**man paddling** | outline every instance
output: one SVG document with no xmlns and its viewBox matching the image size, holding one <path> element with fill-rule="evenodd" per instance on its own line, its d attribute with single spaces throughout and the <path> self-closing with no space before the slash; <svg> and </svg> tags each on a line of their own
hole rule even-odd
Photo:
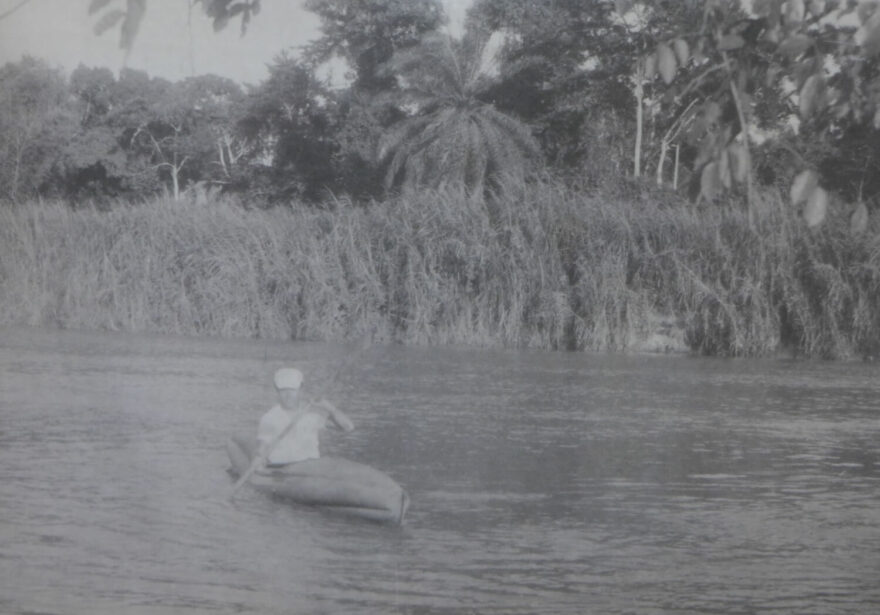
<svg viewBox="0 0 880 615">
<path fill-rule="evenodd" d="M 345 432 L 353 431 L 354 426 L 350 418 L 325 399 L 317 403 L 305 403 L 300 401 L 299 395 L 304 375 L 298 370 L 291 368 L 283 368 L 275 371 L 274 382 L 279 402 L 263 415 L 259 423 L 257 436 L 258 453 L 255 459 L 266 459 L 266 468 L 276 468 L 307 459 L 319 458 L 319 431 L 329 422 Z"/>
</svg>

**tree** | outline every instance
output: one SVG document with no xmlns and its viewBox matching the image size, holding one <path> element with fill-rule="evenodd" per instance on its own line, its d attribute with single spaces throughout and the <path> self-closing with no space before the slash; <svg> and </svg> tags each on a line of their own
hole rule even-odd
<svg viewBox="0 0 880 615">
<path fill-rule="evenodd" d="M 316 67 L 335 58 L 342 58 L 353 72 L 353 83 L 344 91 L 336 93 L 338 116 L 336 130 L 337 148 L 333 155 L 337 186 L 358 197 L 371 197 L 381 192 L 378 166 L 375 155 L 380 139 L 392 125 L 405 117 L 388 93 L 399 89 L 395 77 L 382 68 L 396 53 L 419 44 L 423 35 L 438 30 L 445 18 L 438 0 L 308 0 L 306 7 L 321 18 L 321 37 L 306 47 L 304 56 L 309 64 Z"/>
<path fill-rule="evenodd" d="M 477 0 L 468 15 L 468 30 L 504 33 L 504 41 L 498 78 L 484 96 L 503 111 L 517 116 L 532 125 L 548 159 L 560 167 L 601 166 L 606 150 L 603 141 L 620 140 L 624 135 L 598 133 L 602 126 L 631 123 L 629 68 L 638 43 L 623 26 L 614 19 L 614 4 L 603 0 Z"/>
<path fill-rule="evenodd" d="M 298 197 L 316 201 L 335 183 L 332 159 L 337 147 L 335 137 L 337 112 L 334 96 L 317 81 L 311 68 L 283 53 L 269 67 L 269 78 L 250 93 L 244 107 L 239 125 L 242 136 L 252 143 L 251 162 L 269 167 L 274 185 L 272 199 L 288 199 Z"/>
<path fill-rule="evenodd" d="M 281 87 L 276 73 L 273 85 L 259 87 L 255 95 L 264 102 L 252 104 L 241 124 L 251 138 L 258 134 L 262 140 L 271 140 L 273 180 L 285 185 L 274 197 L 309 194 L 311 198 L 335 183 L 365 196 L 373 192 L 374 159 L 365 152 L 374 153 L 377 138 L 387 126 L 403 117 L 394 105 L 376 102 L 376 96 L 395 86 L 393 76 L 380 74 L 379 67 L 397 51 L 418 43 L 422 34 L 434 30 L 443 22 L 444 16 L 438 0 L 307 0 L 306 7 L 322 18 L 322 36 L 306 48 L 303 68 L 313 72 L 316 66 L 334 57 L 343 57 L 356 71 L 354 87 L 337 97 L 320 94 L 313 100 L 328 103 L 328 109 L 310 115 L 310 120 L 286 121 L 281 114 L 270 114 L 272 90 Z M 92 0 L 88 11 L 97 17 L 95 32 L 100 34 L 119 25 L 121 34 L 120 46 L 129 51 L 141 21 L 146 0 L 109 0 Z M 212 19 L 216 30 L 223 28 L 234 18 L 241 18 L 242 34 L 261 7 L 259 0 L 194 0 L 201 3 L 205 15 Z M 328 122 L 332 123 L 341 143 L 332 143 Z M 238 156 L 254 160 L 257 156 L 247 156 L 238 141 Z M 232 152 L 227 146 L 223 159 L 228 161 Z M 175 163 L 170 159 L 166 168 L 171 171 Z M 306 136 L 301 144 L 293 135 Z M 266 167 L 255 163 L 250 170 Z M 316 83 L 308 88 L 311 93 L 318 87 Z M 341 104 L 336 105 L 333 98 L 341 98 Z M 279 135 L 270 134 L 277 128 Z"/>
<path fill-rule="evenodd" d="M 83 198 L 99 199 L 120 193 L 126 170 L 126 153 L 118 142 L 113 129 L 107 125 L 107 118 L 114 104 L 113 99 L 116 82 L 112 72 L 105 68 L 90 68 L 80 65 L 71 74 L 68 86 L 77 118 L 76 129 L 67 137 L 58 141 L 63 144 L 55 168 L 56 189 L 66 197 L 76 200 Z"/>
<path fill-rule="evenodd" d="M 850 170 L 850 183 L 864 185 L 869 164 L 864 163 L 865 147 L 877 142 L 876 132 L 880 127 L 880 72 L 877 61 L 880 54 L 880 3 L 873 0 L 858 3 L 843 1 L 757 0 L 746 14 L 741 4 L 733 0 L 713 0 L 705 3 L 699 29 L 692 32 L 673 26 L 643 60 L 643 66 L 654 64 L 667 87 L 664 97 L 680 109 L 686 91 L 699 93 L 699 105 L 694 108 L 690 136 L 697 146 L 695 165 L 699 170 L 701 196 L 708 201 L 735 184 L 738 177 L 747 183 L 746 196 L 751 194 L 753 164 L 750 131 L 758 126 L 772 136 L 766 147 L 793 152 L 791 198 L 794 206 L 803 206 L 804 218 L 811 227 L 823 222 L 829 197 L 814 169 L 824 165 L 840 170 L 840 161 L 859 151 L 860 163 Z M 669 50 L 677 43 L 695 51 L 683 57 Z M 627 10 L 635 3 L 621 1 L 622 9 Z M 789 127 L 797 117 L 795 136 Z M 876 136 L 863 141 L 866 131 Z M 791 145 L 799 145 L 800 153 L 792 150 Z"/>
<path fill-rule="evenodd" d="M 797 133 L 792 141 L 798 151 L 791 161 L 794 175 L 790 191 L 792 205 L 803 206 L 803 217 L 811 227 L 820 224 L 824 217 L 830 190 L 856 202 L 852 212 L 854 220 L 863 213 L 868 196 L 880 195 L 880 176 L 876 173 L 880 159 L 880 14 L 880 2 L 869 0 L 862 2 L 806 2 L 793 0 L 784 5 L 774 0 L 756 2 L 755 11 L 765 25 L 764 38 L 772 47 L 779 70 L 773 77 L 793 87 L 795 93 L 791 98 L 791 110 L 799 119 Z M 798 190 L 798 181 L 814 173 L 817 181 L 808 183 L 805 191 Z"/>
<path fill-rule="evenodd" d="M 78 115 L 81 119 L 78 132 L 69 139 L 64 148 L 60 169 L 67 196 L 71 198 L 119 196 L 133 196 L 142 197 L 163 190 L 163 178 L 171 178 L 156 167 L 162 161 L 148 135 L 152 135 L 157 140 L 162 139 L 168 130 L 160 115 L 162 108 L 174 97 L 170 93 L 175 84 L 163 79 L 151 79 L 146 72 L 127 69 L 122 70 L 118 80 L 108 80 L 102 70 L 81 67 L 72 75 L 71 88 L 78 101 Z"/>
<path fill-rule="evenodd" d="M 662 184 L 666 153 L 673 141 L 682 140 L 695 151 L 692 166 L 699 183 L 698 198 L 711 202 L 724 190 L 729 190 L 738 184 L 744 185 L 750 223 L 754 224 L 750 131 L 757 126 L 756 118 L 769 118 L 774 125 L 776 121 L 766 109 L 774 107 L 765 103 L 780 98 L 772 84 L 764 84 L 764 97 L 755 96 L 763 75 L 768 71 L 767 50 L 759 44 L 760 25 L 745 13 L 740 3 L 726 0 L 714 0 L 702 5 L 689 3 L 676 21 L 652 20 L 654 24 L 634 71 L 637 96 L 641 107 L 640 95 L 646 85 L 651 87 L 658 113 L 665 113 L 667 128 L 661 138 L 657 177 Z M 655 7 L 633 2 L 618 2 L 622 18 L 634 11 L 650 18 L 657 14 Z M 676 146 L 676 179 L 678 172 L 678 146 Z"/>
<path fill-rule="evenodd" d="M 67 91 L 64 79 L 60 72 L 47 66 L 42 60 L 26 57 L 18 63 L 6 65 L 0 69 L 0 182 L 6 198 L 16 200 L 35 196 L 50 179 L 53 165 L 58 154 L 58 143 L 64 143 L 64 138 L 58 135 L 68 134 L 76 122 L 67 103 Z"/>
<path fill-rule="evenodd" d="M 324 62 L 335 56 L 343 57 L 355 70 L 354 90 L 374 94 L 394 87 L 394 77 L 380 72 L 380 67 L 390 59 L 394 53 L 419 44 L 423 34 L 437 30 L 444 20 L 442 8 L 437 0 L 307 0 L 305 7 L 320 17 L 322 36 L 307 47 L 307 57 L 314 63 Z"/>
<path fill-rule="evenodd" d="M 393 127 L 381 142 L 379 157 L 386 165 L 386 189 L 401 186 L 407 189 L 437 186 L 446 183 L 460 183 L 476 194 L 481 193 L 488 183 L 507 174 L 524 177 L 535 161 L 540 158 L 540 150 L 528 127 L 514 118 L 497 110 L 492 104 L 481 101 L 479 96 L 492 83 L 492 79 L 484 70 L 489 50 L 485 37 L 466 38 L 459 42 L 445 35 L 433 34 L 425 37 L 420 45 L 397 53 L 385 68 L 387 74 L 396 76 L 402 87 L 402 106 L 413 110 L 411 115 Z"/>
<path fill-rule="evenodd" d="M 40 195 L 64 196 L 74 201 L 122 196 L 143 196 L 162 190 L 165 183 L 176 199 L 190 182 L 205 181 L 226 185 L 236 182 L 236 164 L 244 158 L 249 146 L 238 134 L 237 115 L 246 97 L 236 82 L 209 74 L 175 83 L 151 78 L 142 71 L 123 70 L 118 81 L 109 70 L 78 66 L 67 83 L 61 74 L 40 61 L 27 58 L 20 63 L 0 67 L 0 183 L 7 192 L 1 196 L 15 200 Z"/>
<path fill-rule="evenodd" d="M 106 68 L 90 68 L 80 64 L 71 74 L 69 87 L 71 92 L 82 104 L 82 110 L 81 121 L 83 125 L 90 125 L 103 119 L 111 109 L 113 92 L 116 86 L 116 80 L 112 72 Z"/>
<path fill-rule="evenodd" d="M 228 108 L 243 95 L 239 87 L 231 80 L 211 75 L 206 75 L 187 79 L 163 89 L 158 97 L 147 107 L 145 116 L 138 125 L 130 140 L 132 146 L 148 152 L 155 169 L 170 179 L 172 193 L 175 199 L 179 199 L 184 182 L 210 179 L 211 173 L 208 163 L 218 151 L 220 167 L 226 165 L 222 140 L 229 137 Z"/>
<path fill-rule="evenodd" d="M 86 127 L 80 127 L 65 139 L 55 166 L 56 191 L 73 202 L 88 199 L 100 201 L 124 193 L 126 179 L 130 172 L 125 151 L 119 144 L 113 130 L 105 125 L 93 125 Z"/>
</svg>

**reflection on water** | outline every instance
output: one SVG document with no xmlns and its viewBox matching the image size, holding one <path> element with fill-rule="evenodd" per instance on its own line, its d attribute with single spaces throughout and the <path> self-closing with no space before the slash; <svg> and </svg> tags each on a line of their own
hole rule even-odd
<svg viewBox="0 0 880 615">
<path fill-rule="evenodd" d="M 338 383 L 333 398 L 350 413 L 359 428 L 351 434 L 326 433 L 324 453 L 348 457 L 385 470 L 409 490 L 413 503 L 405 527 L 388 527 L 280 503 L 248 489 L 231 505 L 223 441 L 232 432 L 253 429 L 261 412 L 273 402 L 269 378 L 276 366 L 300 365 L 314 381 L 333 371 L 351 349 L 321 345 L 244 342 L 25 330 L 0 331 L 0 613 L 426 613 L 659 613 L 860 613 L 880 610 L 880 433 L 877 366 L 867 365 L 389 348 L 373 348 Z"/>
</svg>

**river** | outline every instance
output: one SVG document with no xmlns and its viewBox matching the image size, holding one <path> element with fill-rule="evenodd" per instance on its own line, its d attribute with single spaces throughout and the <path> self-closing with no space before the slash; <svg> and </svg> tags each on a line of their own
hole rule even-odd
<svg viewBox="0 0 880 615">
<path fill-rule="evenodd" d="M 820 614 L 880 612 L 880 368 L 872 364 L 385 347 L 357 351 L 347 346 L 19 329 L 0 331 L 0 612 L 12 614 L 169 613 L 777 613 Z M 232 503 L 224 442 L 231 433 L 254 430 L 260 415 L 274 402 L 270 375 L 282 364 L 300 367 L 315 390 L 335 372 L 330 396 L 358 427 L 351 434 L 325 431 L 322 452 L 367 463 L 388 473 L 408 490 L 412 504 L 404 526 L 388 526 L 280 502 L 246 486 Z"/>
</svg>

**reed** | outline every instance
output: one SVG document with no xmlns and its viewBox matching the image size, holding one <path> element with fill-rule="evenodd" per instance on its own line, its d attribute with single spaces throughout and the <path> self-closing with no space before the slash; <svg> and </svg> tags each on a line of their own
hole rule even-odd
<svg viewBox="0 0 880 615">
<path fill-rule="evenodd" d="M 262 338 L 341 340 L 349 338 L 415 344 L 458 344 L 580 350 L 628 350 L 651 333 L 659 314 L 678 322 L 691 349 L 708 354 L 758 356 L 786 348 L 812 357 L 875 355 L 880 347 L 880 237 L 876 225 L 861 237 L 851 237 L 844 212 L 836 212 L 822 229 L 810 232 L 779 196 L 767 191 L 759 201 L 757 229 L 750 230 L 745 214 L 735 208 L 696 209 L 680 202 L 649 199 L 610 200 L 572 190 L 552 180 L 534 184 L 511 181 L 485 203 L 451 187 L 364 206 L 334 200 L 324 210 L 295 205 L 267 210 L 249 208 L 232 198 L 118 204 L 107 211 L 42 202 L 0 207 L 0 324 Z"/>
</svg>

